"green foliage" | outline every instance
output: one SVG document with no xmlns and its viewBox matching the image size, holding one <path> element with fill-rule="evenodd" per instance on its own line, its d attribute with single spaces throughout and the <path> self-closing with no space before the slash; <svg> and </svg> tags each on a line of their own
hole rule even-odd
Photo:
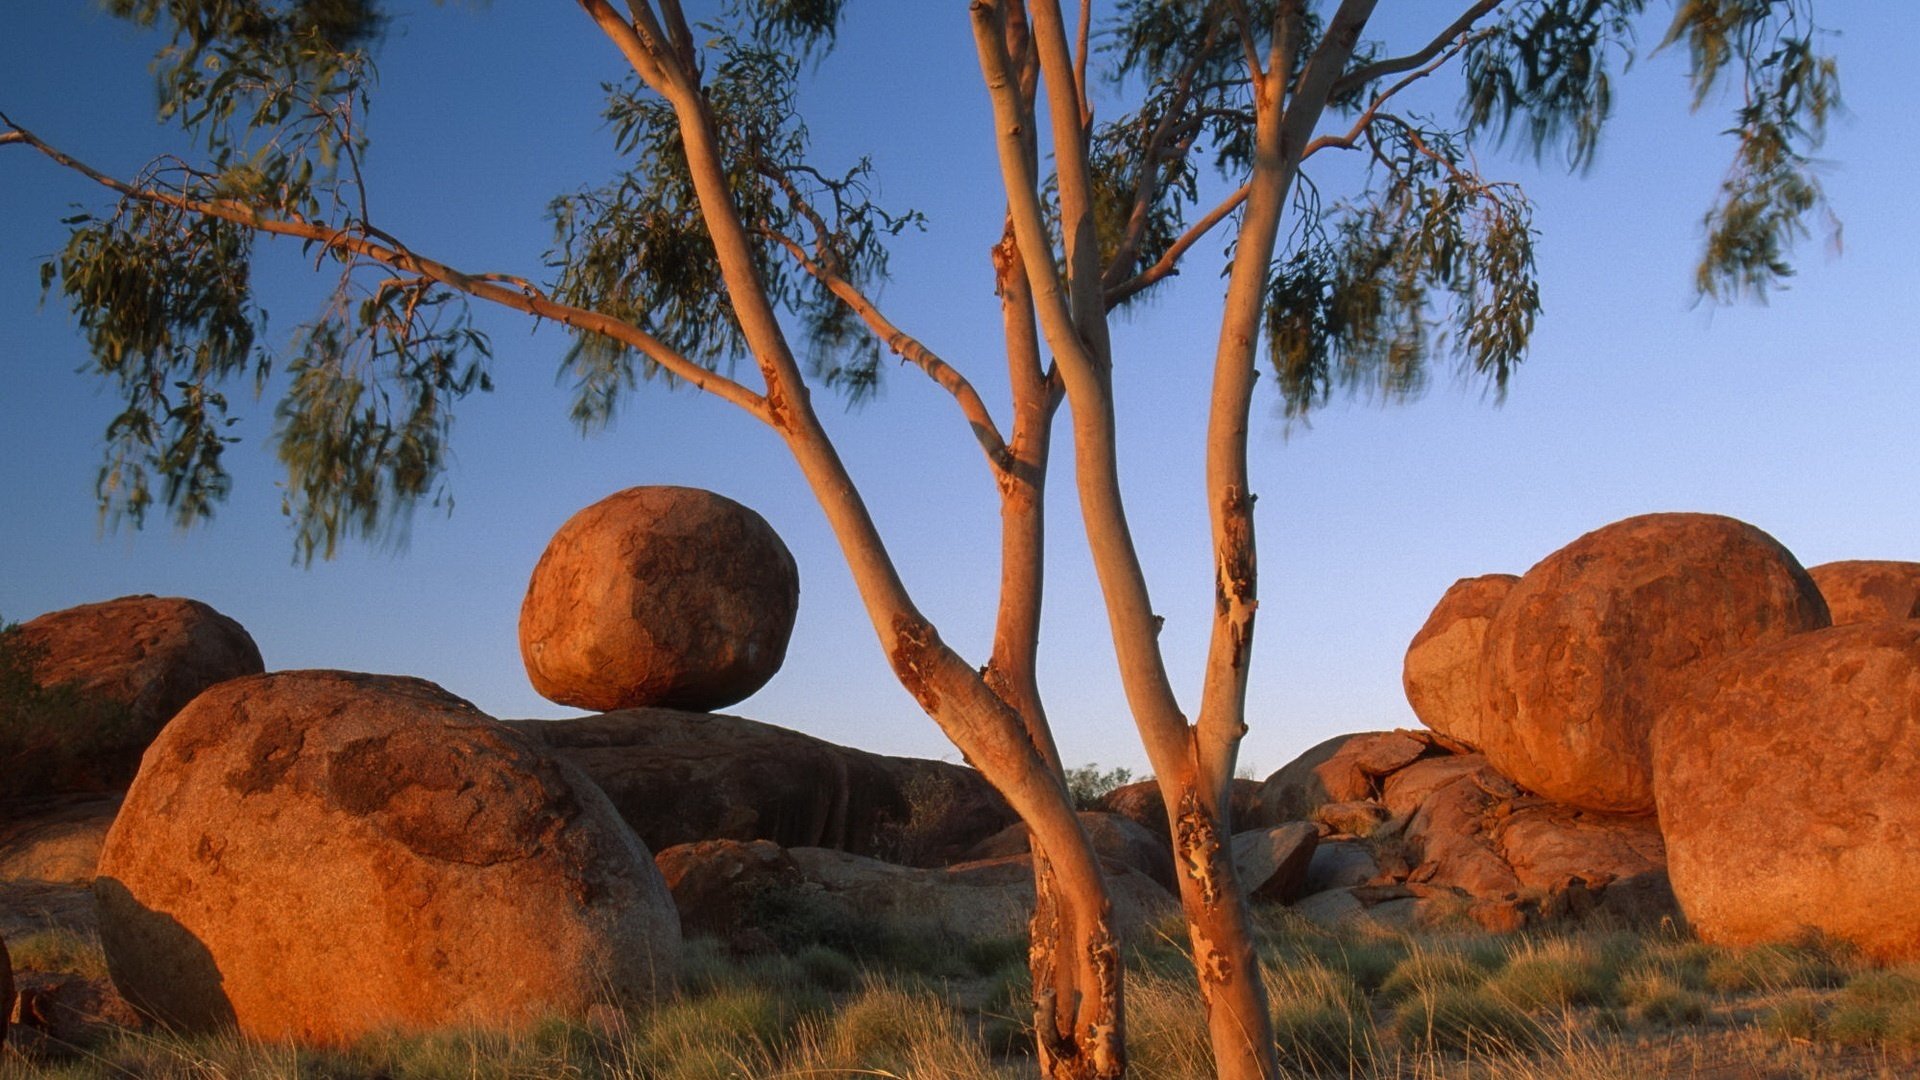
<svg viewBox="0 0 1920 1080">
<path fill-rule="evenodd" d="M 1396 125 L 1381 136 L 1376 150 L 1390 162 L 1384 184 L 1363 203 L 1345 204 L 1322 216 L 1305 187 L 1293 249 L 1276 266 L 1269 288 L 1266 330 L 1287 416 L 1302 417 L 1329 399 L 1333 389 L 1378 391 L 1391 401 L 1414 396 L 1425 386 L 1426 370 L 1435 352 L 1450 351 L 1465 370 L 1487 377 L 1500 394 L 1523 357 L 1539 310 L 1530 205 L 1515 185 L 1484 182 L 1464 168 L 1464 150 L 1445 134 Z M 1434 313 L 1435 297 L 1446 297 L 1444 312 Z"/>
<path fill-rule="evenodd" d="M 1132 782 L 1134 778 L 1131 770 L 1125 767 L 1116 767 L 1104 770 L 1096 763 L 1088 763 L 1078 767 L 1067 768 L 1063 774 L 1069 797 L 1076 809 L 1084 811 L 1097 809 L 1100 800 L 1117 788 Z"/>
<path fill-rule="evenodd" d="M 42 285 L 50 290 L 56 281 L 71 307 L 93 355 L 97 373 L 115 383 L 125 406 L 106 428 L 106 455 L 95 485 L 101 512 L 111 522 L 124 518 L 139 526 L 154 501 L 153 476 L 160 477 L 160 500 L 181 527 L 210 516 L 231 485 L 221 460 L 232 423 L 221 385 L 244 372 L 264 378 L 267 360 L 254 346 L 265 317 L 250 296 L 251 232 L 244 228 L 163 205 L 127 200 L 108 218 L 97 220 L 83 214 L 69 219 L 73 229 L 58 259 L 41 267 Z"/>
<path fill-rule="evenodd" d="M 724 161 L 726 186 L 737 211 L 755 238 L 753 267 L 773 303 L 800 318 L 814 373 L 858 402 L 878 387 L 880 344 L 825 283 L 796 267 L 786 248 L 790 243 L 826 272 L 866 290 L 884 281 L 887 263 L 882 241 L 920 223 L 917 213 L 892 214 L 871 202 L 870 162 L 863 160 L 841 175 L 829 175 L 804 163 L 809 139 L 794 96 L 801 61 L 766 34 L 827 16 L 837 4 L 777 4 L 784 17 L 762 11 L 745 38 L 716 23 L 705 27 L 716 62 L 704 85 L 705 102 Z M 711 370 L 749 354 L 699 205 L 674 107 L 631 81 L 609 86 L 606 113 L 618 151 L 635 162 L 609 185 L 561 197 L 550 205 L 556 240 L 548 261 L 557 274 L 553 295 L 564 303 L 610 314 L 659 338 L 680 353 Z M 565 357 L 560 375 L 574 384 L 573 419 L 585 430 L 611 422 L 623 392 L 659 373 L 657 366 L 617 341 L 583 330 Z"/>
</svg>

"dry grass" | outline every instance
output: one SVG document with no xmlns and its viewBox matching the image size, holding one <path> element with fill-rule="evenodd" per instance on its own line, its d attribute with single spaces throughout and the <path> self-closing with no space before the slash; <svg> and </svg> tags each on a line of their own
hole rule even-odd
<svg viewBox="0 0 1920 1080">
<path fill-rule="evenodd" d="M 1263 975 L 1282 1063 L 1289 1075 L 1374 1080 L 1609 1080 L 1902 1077 L 1920 1075 L 1920 967 L 1876 970 L 1820 942 L 1742 950 L 1716 948 L 1666 934 L 1582 933 L 1488 938 L 1324 931 L 1281 911 L 1259 918 Z M 349 1048 L 322 1052 L 256 1044 L 231 1035 L 191 1037 L 116 1031 L 87 1046 L 0 1052 L 0 1080 L 377 1080 L 717 1080 L 819 1077 L 890 1077 L 896 1080 L 993 1080 L 1034 1075 L 1026 972 L 1016 949 L 984 942 L 963 955 L 929 963 L 909 954 L 857 960 L 819 944 L 750 959 L 735 959 L 709 941 L 689 941 L 681 997 L 593 1024 L 556 1020 L 513 1036 L 467 1032 L 375 1037 Z M 1127 990 L 1132 1075 L 1147 1080 L 1185 1080 L 1209 1076 L 1211 1056 L 1180 926 L 1175 922 L 1130 954 Z M 22 938 L 13 947 L 21 970 L 103 973 L 97 942 L 53 932 Z"/>
</svg>

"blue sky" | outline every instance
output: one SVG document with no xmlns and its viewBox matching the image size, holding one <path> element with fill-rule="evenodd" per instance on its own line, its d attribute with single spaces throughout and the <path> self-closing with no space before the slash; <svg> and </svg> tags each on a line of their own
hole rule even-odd
<svg viewBox="0 0 1920 1080">
<path fill-rule="evenodd" d="M 1839 254 L 1817 240 L 1801 248 L 1799 276 L 1765 305 L 1695 306 L 1690 289 L 1702 214 L 1725 167 L 1724 102 L 1691 115 L 1681 56 L 1653 56 L 1617 80 L 1618 113 L 1591 172 L 1575 178 L 1486 150 L 1484 171 L 1522 181 L 1535 201 L 1545 315 L 1504 406 L 1442 372 L 1425 398 L 1408 405 L 1337 404 L 1290 434 L 1263 394 L 1253 428 L 1262 601 L 1244 761 L 1262 775 L 1332 733 L 1413 724 L 1398 681 L 1405 644 L 1455 577 L 1525 568 L 1585 531 L 1633 513 L 1687 509 L 1732 514 L 1770 531 L 1809 565 L 1840 558 L 1920 558 L 1920 376 L 1914 346 L 1920 235 L 1910 197 L 1920 131 L 1904 44 L 1920 38 L 1920 7 L 1822 2 L 1849 107 L 1824 148 L 1826 187 L 1846 229 Z M 87 357 L 61 304 L 39 304 L 37 265 L 63 242 L 59 218 L 98 194 L 22 147 L 0 148 L 0 507 L 0 614 L 12 619 L 137 591 L 203 598 L 248 626 L 272 668 L 331 667 L 422 675 L 504 717 L 569 715 L 532 692 L 519 661 L 514 630 L 527 576 L 551 532 L 576 509 L 630 484 L 707 486 L 758 509 L 789 542 L 803 578 L 800 618 L 785 668 L 762 692 L 729 710 L 885 753 L 955 756 L 890 674 L 819 513 L 777 439 L 722 402 L 645 385 L 607 433 L 581 438 L 553 376 L 565 339 L 512 313 L 478 312 L 494 339 L 497 393 L 468 401 L 455 425 L 454 513 L 423 510 L 403 552 L 351 548 L 331 563 L 295 566 L 270 451 L 271 401 L 242 401 L 233 497 L 209 527 L 101 533 L 91 497 L 100 435 L 115 405 L 80 368 Z M 572 5 L 409 6 L 387 46 L 372 124 L 374 219 L 415 248 L 462 267 L 540 276 L 549 198 L 612 173 L 598 84 L 620 76 L 617 57 Z M 999 233 L 997 175 L 963 5 L 855 3 L 840 49 L 819 68 L 805 98 L 821 164 L 873 155 L 887 203 L 924 210 L 931 227 L 897 244 L 884 308 L 1003 403 L 988 249 Z M 1176 684 L 1197 698 L 1211 590 L 1201 478 L 1205 381 L 1219 300 L 1216 249 L 1116 330 L 1123 470 Z M 911 369 L 892 369 L 881 401 L 853 413 L 817 396 L 913 592 L 948 641 L 976 663 L 986 655 L 998 565 L 992 484 L 951 402 Z M 123 176 L 176 142 L 152 120 L 151 39 L 78 3 L 18 5 L 0 42 L 0 111 L 92 164 Z M 1065 756 L 1140 767 L 1064 461 L 1052 480 L 1052 556 L 1041 675 Z M 325 286 L 285 244 L 262 249 L 259 287 L 276 341 L 316 309 Z M 1452 5 L 1396 6 L 1392 40 L 1405 46 Z"/>
</svg>

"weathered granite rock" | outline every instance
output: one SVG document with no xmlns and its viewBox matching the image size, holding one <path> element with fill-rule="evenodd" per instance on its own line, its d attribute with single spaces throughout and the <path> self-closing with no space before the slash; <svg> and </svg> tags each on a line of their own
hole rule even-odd
<svg viewBox="0 0 1920 1080">
<path fill-rule="evenodd" d="M 1120 815 L 1140 824 L 1171 850 L 1171 834 L 1162 794 L 1156 781 L 1147 780 L 1121 786 L 1109 792 L 1097 802 L 1095 809 Z M 1259 809 L 1261 786 L 1257 781 L 1236 778 L 1232 783 L 1229 798 L 1233 830 L 1242 830 L 1278 823 L 1266 821 Z"/>
<path fill-rule="evenodd" d="M 1403 687 L 1413 711 L 1426 726 L 1476 748 L 1480 745 L 1483 714 L 1480 686 L 1481 653 L 1487 626 L 1520 578 L 1510 574 L 1491 574 L 1457 580 L 1446 592 L 1410 643 L 1403 665 Z"/>
<path fill-rule="evenodd" d="M 138 595 L 48 613 L 19 626 L 10 645 L 27 657 L 34 682 L 68 701 L 57 717 L 12 717 L 14 731 L 31 733 L 0 778 L 0 801 L 23 795 L 124 790 L 138 768 L 141 754 L 162 726 L 202 690 L 226 680 L 263 671 L 259 650 L 241 625 L 202 602 L 185 598 Z"/>
<path fill-rule="evenodd" d="M 534 570 L 522 608 L 519 629 L 522 656 L 534 688 L 553 701 L 585 709 L 608 710 L 652 706 L 704 711 L 736 703 L 762 687 L 782 665 L 797 611 L 799 588 L 795 562 L 777 534 L 757 513 L 722 496 L 698 488 L 632 487 L 591 505 L 570 518 L 553 537 Z"/>
<path fill-rule="evenodd" d="M 760 920 L 759 908 L 774 894 L 799 888 L 803 880 L 801 871 L 784 849 L 767 840 L 740 841 L 720 839 L 677 845 L 661 851 L 654 857 L 681 917 L 682 932 L 729 938 Z"/>
<path fill-rule="evenodd" d="M 1654 739 L 1654 782 L 1674 892 L 1688 921 L 1705 940 L 1735 945 L 1792 939 L 1811 929 L 1855 945 L 1872 958 L 1889 961 L 1920 960 L 1920 938 L 1911 901 L 1913 883 L 1920 882 L 1920 633 L 1920 620 L 1859 623 L 1806 634 L 1732 657 L 1701 678 L 1693 694 L 1661 716 Z"/>
<path fill-rule="evenodd" d="M 1098 811 L 1083 811 L 1078 815 L 1096 854 L 1104 860 L 1121 863 L 1143 874 L 1171 891 L 1177 888 L 1173 858 L 1169 847 L 1141 824 L 1117 814 Z M 1024 823 L 1017 823 L 982 841 L 967 852 L 960 861 L 971 862 L 1004 858 L 1029 852 L 1031 848 L 1030 831 Z"/>
<path fill-rule="evenodd" d="M 511 1031 L 555 1014 L 581 1014 L 607 998 L 643 999 L 672 982 L 679 941 L 678 916 L 653 861 L 591 781 L 520 735 L 427 681 L 312 670 L 233 680 L 200 695 L 156 739 L 107 839 L 94 883 L 102 940 L 115 984 L 139 1010 L 175 1027 L 198 1031 L 231 1023 L 251 1038 L 341 1044 L 375 1031 L 469 1026 Z"/>
<path fill-rule="evenodd" d="M 1494 766 L 1521 786 L 1560 803 L 1613 813 L 1647 813 L 1653 809 L 1649 739 L 1654 718 L 1677 703 L 1691 678 L 1722 657 L 1829 625 L 1827 608 L 1812 580 L 1783 546 L 1755 527 L 1724 516 L 1692 514 L 1644 514 L 1584 535 L 1531 568 L 1513 588 L 1487 628 L 1484 648 L 1482 749 Z"/>
<path fill-rule="evenodd" d="M 0 879 L 82 883 L 92 880 L 102 845 L 123 800 L 120 794 L 58 796 L 0 804 Z"/>
<path fill-rule="evenodd" d="M 1319 841 L 1318 831 L 1308 822 L 1291 822 L 1284 825 L 1236 833 L 1230 839 L 1230 852 L 1237 876 L 1249 900 L 1255 902 L 1288 904 L 1304 895 L 1309 869 Z"/>
<path fill-rule="evenodd" d="M 1425 732 L 1389 731 L 1337 736 L 1318 744 L 1268 777 L 1262 785 L 1259 812 L 1263 821 L 1275 824 L 1287 821 L 1310 819 L 1315 809 L 1328 803 L 1371 799 L 1379 795 L 1383 779 L 1429 754 L 1444 753 Z"/>
<path fill-rule="evenodd" d="M 1920 618 L 1920 562 L 1881 560 L 1851 560 L 1828 563 L 1808 568 L 1808 572 L 1827 601 L 1834 625 L 1883 620 Z"/>
<path fill-rule="evenodd" d="M 942 865 L 959 859 L 970 847 L 1017 821 L 1010 808 L 976 770 L 943 762 L 882 756 L 830 743 L 795 731 L 734 716 L 659 709 L 636 709 L 566 720 L 506 722 L 586 773 L 603 789 L 629 825 L 652 851 L 703 840 L 769 840 L 784 847 L 828 847 L 915 865 Z"/>
</svg>

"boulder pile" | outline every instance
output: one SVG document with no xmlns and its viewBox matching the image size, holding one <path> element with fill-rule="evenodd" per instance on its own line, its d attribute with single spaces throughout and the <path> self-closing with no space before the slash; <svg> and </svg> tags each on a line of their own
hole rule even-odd
<svg viewBox="0 0 1920 1080">
<path fill-rule="evenodd" d="M 1611 878 L 1606 897 L 1631 881 L 1632 909 L 1654 911 L 1666 895 L 1651 868 L 1668 874 L 1680 914 L 1707 940 L 1741 944 L 1827 934 L 1886 960 L 1920 957 L 1920 939 L 1901 905 L 1886 903 L 1888 884 L 1920 873 L 1920 563 L 1841 561 L 1805 570 L 1780 543 L 1744 522 L 1703 514 L 1655 514 L 1623 520 L 1581 537 L 1506 585 L 1498 575 L 1463 580 L 1449 589 L 1408 650 L 1404 676 L 1410 704 L 1435 733 L 1483 752 L 1482 779 L 1497 777 L 1534 806 L 1489 793 L 1421 807 L 1401 834 L 1430 854 L 1436 837 L 1455 850 L 1427 880 L 1478 890 L 1511 877 L 1528 889 L 1577 867 L 1590 892 L 1595 871 L 1645 864 L 1647 872 Z M 1487 858 L 1481 836 L 1505 858 L 1506 870 Z M 1267 800 L 1290 799 L 1270 782 Z M 1491 812 L 1498 826 L 1473 828 Z"/>
</svg>

